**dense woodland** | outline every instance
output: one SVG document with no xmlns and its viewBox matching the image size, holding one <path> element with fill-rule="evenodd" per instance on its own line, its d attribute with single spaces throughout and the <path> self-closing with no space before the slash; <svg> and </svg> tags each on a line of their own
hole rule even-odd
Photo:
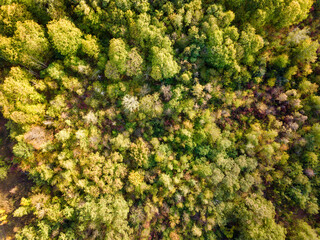
<svg viewBox="0 0 320 240">
<path fill-rule="evenodd" d="M 8 137 L 2 141 L 12 152 L 12 157 L 0 156 L 0 176 L 5 182 L 13 167 L 27 176 L 33 184 L 27 196 L 18 201 L 19 207 L 10 214 L 0 209 L 0 222 L 7 225 L 6 216 L 12 214 L 17 219 L 27 219 L 25 226 L 18 229 L 15 239 L 45 240 L 98 239 L 113 240 L 152 239 L 181 240 L 185 239 L 292 240 L 320 240 L 320 158 L 320 65 L 318 59 L 320 52 L 320 1 L 307 0 L 81 0 L 0 0 L 0 107 Z"/>
</svg>

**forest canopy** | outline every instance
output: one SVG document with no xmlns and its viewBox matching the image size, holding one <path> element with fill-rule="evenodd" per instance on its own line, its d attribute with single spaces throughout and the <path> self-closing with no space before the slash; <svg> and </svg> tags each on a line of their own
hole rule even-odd
<svg viewBox="0 0 320 240">
<path fill-rule="evenodd" d="M 320 240 L 320 159 L 320 65 L 318 59 L 320 52 L 320 2 L 313 0 L 216 0 L 152 0 L 2 0 L 0 6 L 0 108 L 11 143 L 7 147 L 13 152 L 13 157 L 0 156 L 0 178 L 4 182 L 12 167 L 27 175 L 33 185 L 28 195 L 20 200 L 16 209 L 10 214 L 19 219 L 28 219 L 22 228 L 18 228 L 14 239 L 57 239 L 61 240 L 82 239 L 128 240 L 135 239 L 178 239 L 301 240 Z M 0 208 L 0 225 L 6 224 L 1 218 L 3 213 Z"/>
</svg>

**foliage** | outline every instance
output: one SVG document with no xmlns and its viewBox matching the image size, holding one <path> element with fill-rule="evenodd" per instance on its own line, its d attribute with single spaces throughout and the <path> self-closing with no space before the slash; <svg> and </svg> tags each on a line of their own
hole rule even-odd
<svg viewBox="0 0 320 240">
<path fill-rule="evenodd" d="M 81 32 L 73 23 L 66 19 L 60 19 L 58 20 L 54 20 L 48 23 L 47 27 L 48 29 L 48 34 L 52 43 L 54 47 L 60 54 L 65 55 L 72 55 L 76 53 L 79 48 L 81 44 L 81 38 L 82 34 Z"/>
<path fill-rule="evenodd" d="M 16 234 L 17 239 L 290 239 L 318 239 L 320 149 L 319 42 L 319 4 L 311 0 L 261 1 L 233 0 L 206 1 L 196 0 L 181 1 L 83 0 L 34 1 L 22 0 L 7 0 L 0 6 L 0 111 L 8 121 L 6 125 L 12 141 L 13 163 L 36 183 L 29 196 L 21 199 L 20 206 L 14 213 L 15 217 L 29 220 Z M 0 178 L 5 177 L 8 167 L 0 157 Z"/>
<path fill-rule="evenodd" d="M 2 57 L 11 62 L 20 64 L 23 66 L 39 69 L 46 67 L 45 63 L 48 58 L 48 55 L 50 51 L 49 47 L 49 43 L 45 36 L 44 28 L 32 20 L 26 20 L 23 22 L 18 21 L 15 25 L 16 29 L 12 38 L 8 38 L 0 36 L 1 40 L 0 49 Z"/>
</svg>

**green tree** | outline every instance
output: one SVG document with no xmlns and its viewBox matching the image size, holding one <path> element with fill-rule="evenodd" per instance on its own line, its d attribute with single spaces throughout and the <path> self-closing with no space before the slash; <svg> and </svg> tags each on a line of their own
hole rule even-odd
<svg viewBox="0 0 320 240">
<path fill-rule="evenodd" d="M 5 59 L 13 63 L 17 63 L 29 67 L 34 68 L 41 69 L 46 67 L 46 62 L 49 57 L 50 50 L 49 47 L 49 43 L 45 36 L 44 28 L 32 20 L 26 20 L 25 22 L 16 22 L 16 29 L 12 38 L 4 38 L 0 43 L 0 51 Z"/>
<path fill-rule="evenodd" d="M 12 3 L 13 4 L 3 5 L 0 8 L 0 34 L 11 36 L 14 32 L 16 29 L 16 23 L 20 21 L 21 22 L 32 19 L 32 16 L 28 11 L 25 5 L 22 4 Z"/>
<path fill-rule="evenodd" d="M 274 207 L 271 202 L 259 196 L 253 195 L 253 196 L 246 198 L 243 205 L 237 210 L 237 215 L 241 225 L 241 234 L 239 239 L 259 239 L 263 240 L 272 239 L 286 239 L 286 230 L 280 225 L 276 223 L 274 219 L 275 213 Z"/>
<path fill-rule="evenodd" d="M 128 57 L 128 53 L 127 48 L 125 42 L 121 39 L 111 39 L 110 42 L 108 55 L 111 63 L 116 67 L 119 72 L 119 73 L 123 74 L 126 70 L 126 62 Z"/>
<path fill-rule="evenodd" d="M 81 45 L 82 38 L 82 34 L 81 30 L 76 27 L 73 22 L 70 21 L 66 19 L 60 19 L 58 20 L 54 20 L 48 23 L 47 27 L 48 29 L 48 33 L 50 40 L 52 43 L 55 49 L 61 54 L 66 56 L 71 55 L 75 55 Z"/>
<path fill-rule="evenodd" d="M 126 75 L 133 77 L 135 76 L 138 77 L 142 75 L 143 63 L 143 59 L 138 52 L 137 49 L 133 48 L 128 54 L 128 56 L 126 64 Z"/>
<path fill-rule="evenodd" d="M 100 52 L 100 46 L 97 40 L 94 36 L 90 35 L 86 35 L 82 41 L 81 47 L 82 51 L 90 57 L 96 60 L 98 59 Z"/>
<path fill-rule="evenodd" d="M 266 25 L 272 25 L 279 28 L 283 27 L 287 27 L 291 25 L 295 24 L 305 19 L 313 3 L 312 0 L 303 1 L 297 0 L 276 1 L 268 0 L 261 1 L 239 0 L 223 1 L 223 2 L 226 7 L 232 9 L 235 13 L 237 17 L 237 21 L 244 23 L 249 22 L 258 29 Z"/>
<path fill-rule="evenodd" d="M 122 195 L 117 194 L 115 195 L 110 195 L 102 196 L 99 200 L 93 199 L 89 199 L 80 209 L 80 217 L 79 215 L 80 223 L 79 228 L 83 231 L 87 231 L 88 227 L 93 230 L 99 230 L 101 227 L 106 228 L 104 239 L 111 240 L 119 240 L 123 239 L 125 240 L 129 240 L 132 232 L 126 221 L 129 210 L 128 205 Z"/>
<path fill-rule="evenodd" d="M 45 97 L 36 91 L 32 84 L 33 82 L 37 81 L 32 76 L 32 75 L 19 67 L 13 67 L 1 86 L 0 99 L 3 115 L 7 118 L 12 120 L 17 123 L 22 124 L 28 124 L 39 123 L 43 119 L 45 112 Z"/>
<path fill-rule="evenodd" d="M 293 240 L 319 240 L 320 238 L 315 229 L 312 228 L 309 224 L 302 220 L 298 220 L 294 225 L 291 232 L 289 234 L 288 239 Z"/>
<path fill-rule="evenodd" d="M 167 49 L 163 48 L 161 49 L 157 47 L 152 47 L 151 52 L 152 50 L 152 59 L 151 57 L 152 66 L 151 77 L 155 79 L 155 80 L 159 80 L 174 77 L 180 70 L 180 68 L 176 61 L 174 60 L 173 56 Z"/>
</svg>

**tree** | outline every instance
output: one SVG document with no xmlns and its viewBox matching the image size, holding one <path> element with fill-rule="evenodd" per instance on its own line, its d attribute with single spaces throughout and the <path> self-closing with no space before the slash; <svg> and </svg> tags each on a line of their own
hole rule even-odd
<svg viewBox="0 0 320 240">
<path fill-rule="evenodd" d="M 96 60 L 98 59 L 100 52 L 100 46 L 97 40 L 94 36 L 90 35 L 86 35 L 82 41 L 81 46 L 82 51 L 90 57 Z"/>
<path fill-rule="evenodd" d="M 2 5 L 0 8 L 0 34 L 6 35 L 11 37 L 16 29 L 16 23 L 20 21 L 21 22 L 32 19 L 32 16 L 28 11 L 25 5 L 21 4 L 13 3 L 12 4 Z"/>
<path fill-rule="evenodd" d="M 218 23 L 218 19 L 214 15 L 210 15 L 203 24 L 202 29 L 203 27 L 203 31 L 207 36 L 207 41 L 206 46 L 207 50 L 204 55 L 205 55 L 205 59 L 207 63 L 215 68 L 220 69 L 228 69 L 232 68 L 236 71 L 238 71 L 239 67 L 236 61 L 236 53 L 237 55 L 236 43 L 232 39 L 228 37 L 229 32 L 224 33 L 224 29 Z M 211 6 L 211 11 L 215 12 L 216 16 L 221 16 L 218 14 L 223 14 L 222 9 L 215 5 Z M 227 28 L 231 22 L 224 23 Z"/>
<path fill-rule="evenodd" d="M 46 39 L 44 29 L 38 24 L 32 20 L 26 20 L 25 22 L 16 22 L 16 29 L 12 38 L 7 38 L 0 42 L 0 52 L 4 55 L 5 59 L 13 63 L 17 63 L 25 66 L 38 69 L 42 69 L 46 67 L 46 62 L 49 56 L 50 51 L 49 44 L 48 40 Z"/>
<path fill-rule="evenodd" d="M 48 33 L 50 40 L 52 43 L 55 49 L 62 55 L 67 56 L 74 55 L 78 52 L 77 51 L 81 45 L 82 38 L 82 34 L 81 30 L 76 27 L 73 22 L 70 21 L 66 19 L 60 19 L 58 20 L 54 20 L 48 23 L 47 27 L 48 29 Z"/>
<path fill-rule="evenodd" d="M 129 50 L 125 43 L 122 39 L 111 39 L 109 49 L 108 55 L 110 60 L 107 63 L 105 69 L 105 76 L 114 80 L 119 80 L 121 76 L 120 74 L 125 74 L 131 77 L 137 77 L 141 76 L 142 72 L 142 67 L 143 59 L 139 54 L 136 48 Z"/>
<path fill-rule="evenodd" d="M 275 239 L 280 239 L 284 240 L 286 236 L 286 232 L 284 228 L 276 223 L 274 219 L 275 211 L 273 206 L 271 202 L 261 197 L 256 195 L 251 195 L 253 196 L 247 197 L 241 206 L 236 210 L 238 219 L 239 219 L 242 231 L 241 232 L 239 239 Z"/>
<path fill-rule="evenodd" d="M 43 119 L 45 112 L 45 100 L 44 96 L 37 92 L 33 86 L 31 82 L 36 81 L 32 76 L 32 75 L 19 67 L 12 67 L 9 74 L 7 78 L 5 78 L 4 82 L 1 86 L 0 99 L 0 104 L 2 108 L 2 111 L 5 117 L 12 120 L 17 123 L 22 124 L 28 124 L 39 123 Z"/>
<path fill-rule="evenodd" d="M 317 123 L 313 125 L 310 132 L 307 136 L 308 146 L 311 149 L 315 149 L 319 148 L 320 144 L 320 124 L 318 123 Z"/>
<path fill-rule="evenodd" d="M 143 59 L 138 52 L 136 48 L 133 48 L 128 54 L 128 56 L 126 64 L 126 75 L 133 77 L 135 76 L 138 77 L 142 75 L 143 61 Z"/>
<path fill-rule="evenodd" d="M 255 59 L 255 56 L 258 52 L 264 45 L 264 41 L 262 37 L 256 34 L 254 28 L 250 26 L 247 26 L 245 30 L 241 32 L 240 38 L 239 41 L 240 44 L 243 49 L 244 53 L 243 59 L 244 63 L 248 65 L 252 64 Z"/>
<path fill-rule="evenodd" d="M 286 1 L 282 3 L 280 7 L 274 12 L 275 20 L 274 18 L 272 22 L 279 27 L 286 27 L 297 23 L 307 18 L 308 14 L 309 11 L 314 1 L 310 0 L 304 1 L 300 0 L 296 1 L 297 0 L 289 0 L 291 1 Z"/>
<path fill-rule="evenodd" d="M 155 94 L 153 95 L 147 95 L 142 98 L 141 98 L 139 106 L 139 112 L 142 112 L 147 119 L 151 118 L 160 117 L 163 111 L 163 107 L 160 101 L 159 100 L 159 94 Z"/>
<path fill-rule="evenodd" d="M 319 240 L 320 238 L 315 229 L 312 228 L 309 224 L 302 220 L 298 220 L 294 225 L 291 232 L 289 232 L 289 234 L 288 239 L 293 240 Z"/>
<path fill-rule="evenodd" d="M 130 113 L 133 112 L 139 108 L 139 102 L 137 98 L 138 97 L 127 95 L 126 94 L 123 98 L 122 103 L 123 106 L 125 111 Z"/>
<path fill-rule="evenodd" d="M 134 165 L 145 168 L 148 168 L 150 165 L 149 156 L 150 158 L 150 151 L 148 146 L 146 142 L 141 138 L 139 138 L 136 142 L 131 144 L 130 149 L 130 156 L 133 160 Z"/>
<path fill-rule="evenodd" d="M 108 240 L 119 240 L 123 239 L 125 240 L 129 240 L 132 232 L 126 220 L 129 210 L 128 204 L 122 196 L 118 194 L 113 195 L 107 195 L 103 196 L 99 199 L 95 199 L 89 198 L 87 202 L 80 208 L 80 213 L 79 217 L 80 223 L 78 227 L 83 232 L 89 230 L 98 230 L 103 227 L 107 229 L 104 233 L 104 238 Z"/>
<path fill-rule="evenodd" d="M 312 0 L 303 1 L 297 0 L 277 1 L 267 0 L 261 1 L 239 0 L 234 0 L 228 1 L 224 0 L 223 2 L 225 6 L 235 12 L 238 21 L 242 23 L 251 22 L 249 23 L 258 29 L 262 29 L 263 26 L 268 25 L 272 25 L 279 28 L 283 27 L 287 27 L 291 25 L 295 24 L 305 19 L 313 3 Z"/>
<path fill-rule="evenodd" d="M 151 77 L 155 79 L 155 80 L 159 80 L 174 77 L 180 70 L 180 68 L 176 61 L 173 59 L 173 55 L 166 49 L 164 48 L 152 47 L 151 52 L 152 50 L 152 59 L 151 57 L 152 66 Z"/>
<path fill-rule="evenodd" d="M 128 56 L 128 52 L 125 43 L 122 39 L 111 39 L 110 42 L 108 55 L 111 63 L 113 63 L 119 72 L 119 73 L 123 74 L 126 70 L 126 63 Z"/>
<path fill-rule="evenodd" d="M 303 41 L 294 49 L 293 54 L 295 55 L 295 59 L 299 62 L 306 63 L 314 63 L 317 59 L 317 51 L 320 45 L 317 41 L 312 41 L 311 38 L 307 38 L 307 39 Z"/>
</svg>

